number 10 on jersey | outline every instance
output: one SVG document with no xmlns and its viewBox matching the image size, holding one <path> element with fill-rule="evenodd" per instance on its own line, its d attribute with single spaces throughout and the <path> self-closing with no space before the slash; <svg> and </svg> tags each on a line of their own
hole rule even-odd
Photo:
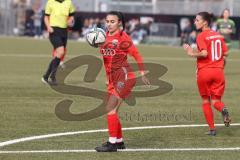
<svg viewBox="0 0 240 160">
<path fill-rule="evenodd" d="M 221 59 L 222 55 L 222 44 L 221 40 L 218 39 L 218 40 L 211 41 L 211 49 L 212 61 L 217 61 Z"/>
</svg>

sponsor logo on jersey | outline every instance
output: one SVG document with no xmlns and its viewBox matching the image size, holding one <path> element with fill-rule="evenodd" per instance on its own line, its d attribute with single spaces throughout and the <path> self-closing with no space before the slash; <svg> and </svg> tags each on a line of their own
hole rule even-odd
<svg viewBox="0 0 240 160">
<path fill-rule="evenodd" d="M 113 46 L 117 46 L 118 44 L 118 40 L 117 39 L 113 39 L 112 42 L 112 43 Z"/>
<path fill-rule="evenodd" d="M 112 56 L 116 55 L 116 53 L 115 49 L 108 48 L 104 49 L 105 48 L 101 49 L 101 52 L 103 56 Z"/>
<path fill-rule="evenodd" d="M 116 87 L 118 88 L 116 88 L 119 93 L 121 89 L 122 90 L 125 86 L 124 82 L 118 81 Z"/>
</svg>

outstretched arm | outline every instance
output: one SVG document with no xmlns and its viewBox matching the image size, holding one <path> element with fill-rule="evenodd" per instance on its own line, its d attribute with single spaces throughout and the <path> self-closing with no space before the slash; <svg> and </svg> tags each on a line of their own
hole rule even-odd
<svg viewBox="0 0 240 160">
<path fill-rule="evenodd" d="M 144 67 L 142 56 L 140 55 L 136 47 L 135 46 L 131 46 L 129 49 L 129 51 L 130 55 L 134 57 L 135 61 L 137 62 L 140 73 L 142 76 L 142 80 L 144 84 L 149 85 L 150 85 L 150 83 L 147 77 L 145 76 Z"/>
</svg>

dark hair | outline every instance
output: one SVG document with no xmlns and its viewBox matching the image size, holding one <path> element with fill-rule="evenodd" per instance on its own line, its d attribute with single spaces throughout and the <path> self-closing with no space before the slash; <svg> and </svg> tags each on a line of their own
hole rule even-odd
<svg viewBox="0 0 240 160">
<path fill-rule="evenodd" d="M 223 18 L 223 15 L 225 11 L 228 11 L 230 15 L 230 10 L 227 8 L 226 8 L 222 11 L 221 18 Z"/>
<path fill-rule="evenodd" d="M 114 15 L 118 17 L 119 21 L 123 22 L 122 23 L 123 30 L 121 32 L 121 36 L 122 34 L 122 33 L 125 29 L 125 18 L 122 12 L 115 11 L 111 11 L 106 14 L 108 15 Z"/>
<path fill-rule="evenodd" d="M 207 21 L 208 25 L 209 26 L 210 26 L 212 21 L 213 21 L 214 17 L 215 16 L 211 13 L 205 12 L 199 12 L 197 15 L 201 16 L 203 20 Z"/>
</svg>

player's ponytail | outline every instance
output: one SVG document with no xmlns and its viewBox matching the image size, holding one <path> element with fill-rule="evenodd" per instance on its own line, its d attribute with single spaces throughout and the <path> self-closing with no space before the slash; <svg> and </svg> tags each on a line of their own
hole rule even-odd
<svg viewBox="0 0 240 160">
<path fill-rule="evenodd" d="M 197 15 L 201 16 L 203 20 L 207 21 L 208 25 L 209 27 L 214 19 L 214 14 L 213 13 L 203 12 L 199 12 Z"/>
<path fill-rule="evenodd" d="M 122 34 L 122 33 L 125 29 L 125 18 L 122 12 L 119 12 L 121 23 L 122 21 L 122 27 L 121 36 Z"/>
<path fill-rule="evenodd" d="M 121 21 L 122 25 L 122 29 L 121 34 L 122 36 L 122 33 L 125 29 L 125 18 L 122 12 L 115 11 L 111 11 L 106 15 L 114 15 L 118 17 L 119 21 Z"/>
</svg>

